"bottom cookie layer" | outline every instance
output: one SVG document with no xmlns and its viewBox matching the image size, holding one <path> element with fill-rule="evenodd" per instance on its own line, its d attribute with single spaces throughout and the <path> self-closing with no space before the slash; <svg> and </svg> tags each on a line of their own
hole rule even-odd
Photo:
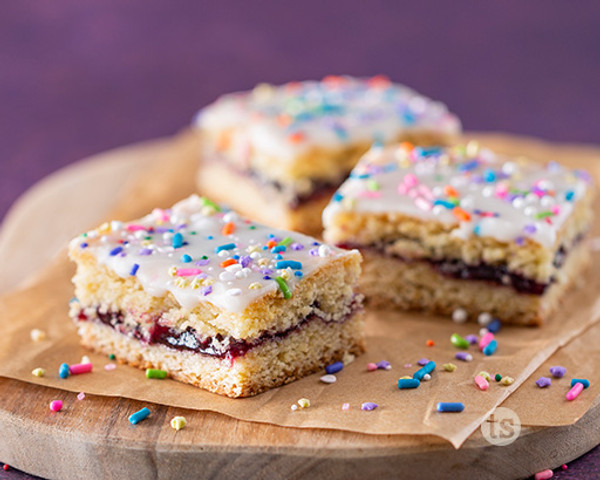
<svg viewBox="0 0 600 480">
<path fill-rule="evenodd" d="M 283 385 L 323 369 L 326 364 L 342 360 L 348 362 L 353 356 L 364 352 L 363 323 L 363 312 L 358 312 L 342 323 L 311 322 L 304 327 L 282 339 L 273 340 L 257 347 L 232 361 L 186 351 L 178 351 L 162 345 L 149 345 L 122 334 L 103 324 L 91 322 L 78 322 L 78 330 L 84 346 L 105 354 L 115 354 L 119 361 L 140 368 L 156 368 L 166 370 L 172 378 L 233 398 L 252 396 L 271 388 Z"/>
<path fill-rule="evenodd" d="M 375 252 L 371 249 L 360 250 L 364 259 L 362 275 L 360 279 L 360 290 L 367 298 L 368 304 L 381 307 L 389 307 L 390 303 L 403 310 L 421 310 L 444 315 L 451 315 L 456 308 L 464 308 L 472 319 L 476 319 L 481 312 L 487 312 L 507 323 L 525 325 L 540 325 L 558 308 L 565 293 L 589 263 L 590 255 L 586 243 L 582 242 L 572 249 L 567 256 L 554 281 L 542 295 L 524 293 L 520 293 L 510 286 L 504 286 L 481 280 L 466 280 L 453 278 L 442 274 L 434 265 L 424 261 L 414 261 L 408 262 Z"/>
</svg>

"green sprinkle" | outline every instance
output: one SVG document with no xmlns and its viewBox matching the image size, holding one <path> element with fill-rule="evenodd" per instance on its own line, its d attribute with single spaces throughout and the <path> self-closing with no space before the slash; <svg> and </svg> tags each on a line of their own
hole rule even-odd
<svg viewBox="0 0 600 480">
<path fill-rule="evenodd" d="M 165 379 L 167 376 L 168 372 L 163 370 L 157 369 L 153 369 L 150 368 L 146 369 L 146 378 L 151 379 Z"/>
<path fill-rule="evenodd" d="M 110 360 L 115 360 L 116 358 L 117 357 L 113 354 L 110 354 L 109 357 Z"/>
<path fill-rule="evenodd" d="M 252 225 L 248 228 L 251 230 L 255 230 L 257 227 L 254 225 Z"/>
<path fill-rule="evenodd" d="M 554 214 L 550 211 L 543 211 L 545 212 L 540 212 L 535 215 L 535 216 L 537 219 L 541 219 L 553 216 Z"/>
<path fill-rule="evenodd" d="M 377 191 L 380 189 L 380 185 L 376 180 L 372 179 L 368 180 L 366 185 L 368 190 L 373 191 Z"/>
<path fill-rule="evenodd" d="M 463 349 L 468 349 L 470 345 L 468 341 L 456 333 L 455 333 L 451 336 L 450 340 L 453 345 L 458 348 Z"/>
<path fill-rule="evenodd" d="M 500 382 L 502 380 L 502 376 L 499 374 L 495 374 L 495 378 L 494 376 L 496 382 Z"/>
<path fill-rule="evenodd" d="M 196 231 L 192 231 L 188 233 L 190 233 L 190 235 L 195 235 L 198 233 Z"/>
<path fill-rule="evenodd" d="M 208 256 L 204 255 L 201 257 L 201 259 L 206 260 L 208 259 Z"/>
<path fill-rule="evenodd" d="M 220 212 L 221 210 L 221 208 L 215 203 L 205 197 L 201 197 L 202 205 L 206 207 L 210 207 L 214 209 L 215 211 Z"/>
<path fill-rule="evenodd" d="M 146 240 L 152 240 L 152 236 L 147 236 L 143 238 Z"/>
<path fill-rule="evenodd" d="M 285 280 L 285 279 L 280 276 L 279 276 L 275 278 L 275 279 L 285 299 L 289 299 L 292 295 L 290 290 Z"/>
<path fill-rule="evenodd" d="M 288 246 L 292 243 L 292 239 L 290 237 L 286 237 L 278 243 L 279 246 L 283 246 L 287 247 Z"/>
</svg>

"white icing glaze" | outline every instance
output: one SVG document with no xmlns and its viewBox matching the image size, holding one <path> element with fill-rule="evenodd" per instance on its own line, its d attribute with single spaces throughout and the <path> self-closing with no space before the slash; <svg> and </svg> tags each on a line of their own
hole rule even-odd
<svg viewBox="0 0 600 480">
<path fill-rule="evenodd" d="M 140 220 L 129 223 L 112 222 L 72 240 L 70 249 L 84 248 L 94 256 L 100 264 L 105 265 L 122 278 L 128 278 L 137 264 L 136 278 L 148 294 L 158 297 L 170 292 L 182 307 L 191 310 L 201 302 L 208 302 L 222 309 L 239 313 L 257 299 L 280 288 L 274 277 L 282 277 L 292 293 L 296 284 L 335 257 L 348 255 L 347 251 L 323 245 L 312 238 L 298 233 L 275 229 L 251 222 L 232 212 L 217 211 L 218 207 L 204 199 L 194 195 L 165 210 L 156 210 Z M 278 260 L 300 262 L 302 268 L 289 267 L 277 269 Z M 285 250 L 278 253 L 271 249 L 285 238 Z M 178 247 L 176 235 L 181 233 L 183 245 Z M 228 243 L 232 248 L 217 250 Z M 228 234 L 223 228 L 232 228 L 232 233 Z M 220 265 L 229 260 L 230 265 Z M 191 257 L 188 262 L 184 255 Z"/>
<path fill-rule="evenodd" d="M 322 81 L 295 82 L 279 86 L 259 85 L 252 91 L 225 95 L 198 113 L 194 122 L 197 127 L 211 131 L 220 131 L 235 128 L 236 132 L 232 148 L 240 152 L 252 149 L 258 153 L 290 161 L 309 148 L 320 147 L 333 149 L 356 143 L 377 141 L 387 143 L 394 140 L 404 131 L 430 131 L 446 134 L 457 134 L 461 129 L 459 118 L 449 112 L 444 104 L 429 99 L 405 86 L 392 83 L 384 77 L 374 77 L 370 79 L 360 79 L 349 77 L 327 77 Z M 300 135 L 301 139 L 293 140 L 295 135 Z"/>
<path fill-rule="evenodd" d="M 350 176 L 340 188 L 323 213 L 323 222 L 326 229 L 333 226 L 337 213 L 350 211 L 365 212 L 395 212 L 430 221 L 436 221 L 455 226 L 452 235 L 465 240 L 474 235 L 494 238 L 501 242 L 522 241 L 527 238 L 548 248 L 555 246 L 560 228 L 572 213 L 575 202 L 584 195 L 591 181 L 587 172 L 571 171 L 554 162 L 542 165 L 521 159 L 517 160 L 498 156 L 488 149 L 479 149 L 474 142 L 465 147 L 420 149 L 404 145 L 371 149 L 360 161 Z"/>
</svg>

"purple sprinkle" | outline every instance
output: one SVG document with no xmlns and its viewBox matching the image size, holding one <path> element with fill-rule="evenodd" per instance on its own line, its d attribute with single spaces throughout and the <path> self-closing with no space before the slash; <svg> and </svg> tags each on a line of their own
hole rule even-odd
<svg viewBox="0 0 600 480">
<path fill-rule="evenodd" d="M 177 229 L 183 229 L 187 227 L 187 224 L 181 224 L 177 226 Z"/>
<path fill-rule="evenodd" d="M 478 336 L 474 334 L 470 334 L 465 337 L 465 338 L 471 345 L 479 343 L 478 342 Z"/>
<path fill-rule="evenodd" d="M 422 358 L 416 362 L 421 366 L 425 366 L 428 362 L 429 364 L 429 359 L 425 358 Z"/>
<path fill-rule="evenodd" d="M 378 369 L 383 369 L 387 370 L 391 368 L 391 363 L 385 360 L 382 360 L 376 364 Z"/>
<path fill-rule="evenodd" d="M 558 378 L 562 378 L 566 373 L 566 368 L 561 366 L 554 366 L 549 368 L 549 370 L 553 377 Z"/>
<path fill-rule="evenodd" d="M 123 248 L 120 246 L 118 246 L 116 247 L 110 251 L 109 255 L 111 256 L 115 256 L 122 252 Z"/>
<path fill-rule="evenodd" d="M 515 239 L 515 243 L 519 246 L 523 246 L 525 243 L 525 239 L 522 237 L 518 237 Z"/>
<path fill-rule="evenodd" d="M 309 251 L 309 252 L 311 256 L 318 256 L 318 249 L 314 248 Z"/>
<path fill-rule="evenodd" d="M 366 402 L 361 405 L 361 410 L 366 411 L 371 411 L 377 408 L 378 406 L 378 405 L 372 402 Z"/>
<path fill-rule="evenodd" d="M 292 250 L 299 251 L 304 249 L 304 247 L 302 244 L 295 242 L 291 244 L 290 247 Z"/>
<path fill-rule="evenodd" d="M 127 256 L 126 252 L 122 251 L 124 252 L 119 253 L 119 255 L 117 256 L 121 257 L 125 257 Z"/>
<path fill-rule="evenodd" d="M 538 387 L 543 388 L 547 387 L 551 385 L 551 379 L 547 377 L 544 377 L 542 376 L 535 382 Z"/>
<path fill-rule="evenodd" d="M 240 263 L 244 269 L 245 268 L 248 267 L 252 260 L 251 257 L 246 255 L 247 256 L 242 256 L 240 260 Z"/>
<path fill-rule="evenodd" d="M 86 242 L 80 244 L 80 248 L 84 249 L 84 248 L 88 247 L 88 243 L 84 243 Z"/>
<path fill-rule="evenodd" d="M 209 264 L 210 262 L 210 260 L 208 259 L 202 259 L 195 262 L 195 265 L 200 266 L 204 266 Z"/>
<path fill-rule="evenodd" d="M 273 269 L 265 268 L 266 269 L 262 269 L 261 272 L 264 275 L 269 275 L 273 273 Z"/>
<path fill-rule="evenodd" d="M 344 368 L 344 364 L 343 363 L 338 361 L 325 367 L 325 370 L 327 374 L 333 374 L 337 373 L 343 369 Z"/>
<path fill-rule="evenodd" d="M 525 233 L 531 235 L 537 232 L 537 228 L 536 226 L 532 224 L 528 224 L 523 229 Z"/>
<path fill-rule="evenodd" d="M 472 361 L 473 358 L 471 354 L 467 352 L 458 352 L 455 354 L 455 358 L 462 361 Z"/>
<path fill-rule="evenodd" d="M 209 295 L 212 291 L 212 286 L 210 285 L 205 287 L 204 286 L 201 290 L 201 293 L 205 296 Z"/>
<path fill-rule="evenodd" d="M 170 231 L 171 230 L 167 227 L 156 227 L 155 230 L 156 233 L 165 233 Z"/>
<path fill-rule="evenodd" d="M 152 254 L 152 250 L 148 248 L 143 248 L 139 253 L 140 256 L 147 256 Z"/>
</svg>

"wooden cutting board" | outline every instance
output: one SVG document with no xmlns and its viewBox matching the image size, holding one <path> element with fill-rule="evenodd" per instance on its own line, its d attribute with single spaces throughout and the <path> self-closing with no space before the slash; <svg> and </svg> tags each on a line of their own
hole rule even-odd
<svg viewBox="0 0 600 480">
<path fill-rule="evenodd" d="M 520 437 L 509 446 L 499 447 L 488 444 L 479 430 L 457 451 L 447 442 L 431 436 L 367 435 L 332 430 L 288 428 L 242 421 L 218 414 L 152 405 L 152 416 L 134 428 L 126 418 L 144 406 L 141 402 L 125 399 L 90 396 L 77 403 L 77 415 L 53 414 L 47 407 L 51 400 L 62 399 L 67 406 L 76 402 L 75 394 L 7 379 L 0 379 L 0 460 L 30 473 L 53 479 L 86 479 L 129 478 L 133 479 L 242 478 L 341 478 L 346 479 L 361 478 L 522 478 L 543 469 L 556 467 L 579 456 L 600 443 L 600 398 L 588 413 L 573 426 L 556 428 L 523 428 Z M 159 161 L 181 138 L 148 142 L 112 151 L 80 162 L 55 173 L 32 188 L 15 204 L 7 216 L 0 232 L 0 292 L 7 291 L 27 279 L 54 256 L 72 236 L 94 225 L 110 212 L 131 180 L 150 163 Z M 476 135 L 489 146 L 501 145 L 504 151 L 523 152 L 536 141 L 516 137 Z M 185 415 L 190 425 L 177 433 L 168 424 L 174 415 Z M 600 150 L 592 147 L 578 147 L 583 154 L 600 159 Z M 32 225 L 45 230 L 45 236 L 27 235 Z M 81 202 L 92 197 L 94 202 Z"/>
</svg>

